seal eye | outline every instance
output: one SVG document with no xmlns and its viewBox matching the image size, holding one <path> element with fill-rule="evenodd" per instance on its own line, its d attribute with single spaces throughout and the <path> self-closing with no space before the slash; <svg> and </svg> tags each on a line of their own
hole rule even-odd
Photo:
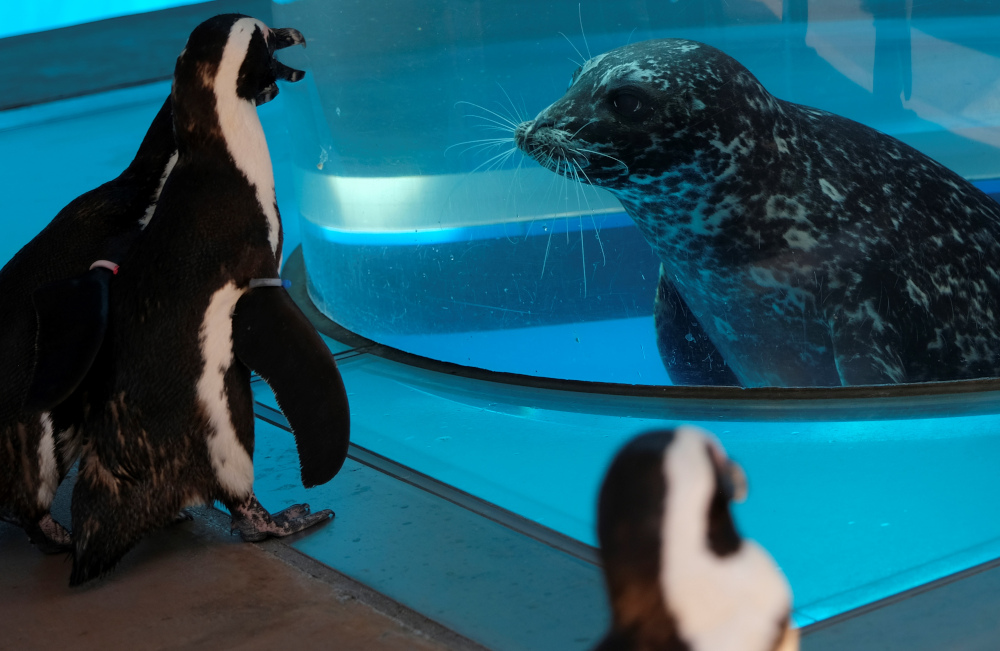
<svg viewBox="0 0 1000 651">
<path fill-rule="evenodd" d="M 610 96 L 609 100 L 615 113 L 625 118 L 634 119 L 642 119 L 651 111 L 651 104 L 641 95 L 631 90 L 623 90 L 614 93 Z"/>
</svg>

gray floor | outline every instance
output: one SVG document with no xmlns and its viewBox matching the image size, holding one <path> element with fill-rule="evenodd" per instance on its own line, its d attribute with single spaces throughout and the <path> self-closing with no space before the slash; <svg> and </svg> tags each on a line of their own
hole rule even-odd
<svg viewBox="0 0 1000 651">
<path fill-rule="evenodd" d="M 920 587 L 817 624 L 805 629 L 802 645 L 803 651 L 994 651 L 1000 648 L 1000 559 Z"/>
<path fill-rule="evenodd" d="M 229 516 L 210 508 L 191 509 L 195 519 L 158 532 L 144 539 L 110 575 L 79 588 L 68 589 L 70 562 L 66 555 L 45 556 L 32 547 L 20 529 L 0 521 L 0 620 L 3 631 L 0 649 L 216 649 L 331 648 L 348 651 L 485 651 L 480 647 L 352 580 L 296 552 L 282 540 L 247 545 L 228 533 Z M 73 481 L 72 475 L 60 488 L 52 511 L 58 520 L 69 523 L 69 502 Z"/>
</svg>

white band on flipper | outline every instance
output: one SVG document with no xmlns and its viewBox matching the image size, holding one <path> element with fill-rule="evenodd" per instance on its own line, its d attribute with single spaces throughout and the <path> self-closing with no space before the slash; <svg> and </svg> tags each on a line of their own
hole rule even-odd
<svg viewBox="0 0 1000 651">
<path fill-rule="evenodd" d="M 250 280 L 249 284 L 249 288 L 252 289 L 259 287 L 283 287 L 287 289 L 291 286 L 291 282 L 280 278 L 259 278 Z"/>
</svg>

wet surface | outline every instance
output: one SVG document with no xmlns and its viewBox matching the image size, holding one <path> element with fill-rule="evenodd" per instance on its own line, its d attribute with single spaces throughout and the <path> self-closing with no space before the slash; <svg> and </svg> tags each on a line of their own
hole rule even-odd
<svg viewBox="0 0 1000 651">
<path fill-rule="evenodd" d="M 360 602 L 345 591 L 283 561 L 264 546 L 243 543 L 228 533 L 228 518 L 214 509 L 193 509 L 195 519 L 154 534 L 142 542 L 109 577 L 77 589 L 69 589 L 70 559 L 66 556 L 44 556 L 32 547 L 18 528 L 0 523 L 0 603 L 4 632 L 0 648 L 25 649 L 75 648 L 80 649 L 136 648 L 151 649 L 177 648 L 202 649 L 332 648 L 364 651 L 429 650 L 449 648 L 424 637 L 396 620 Z M 56 508 L 56 518 L 66 523 L 65 501 Z"/>
</svg>

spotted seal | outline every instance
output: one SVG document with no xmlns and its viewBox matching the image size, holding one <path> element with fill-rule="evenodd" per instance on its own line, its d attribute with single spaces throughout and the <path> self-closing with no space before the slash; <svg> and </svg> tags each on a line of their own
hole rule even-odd
<svg viewBox="0 0 1000 651">
<path fill-rule="evenodd" d="M 674 381 L 751 386 L 838 386 L 950 380 L 1000 375 L 1000 206 L 954 172 L 898 140 L 849 119 L 773 97 L 744 66 L 716 48 L 690 40 L 666 39 L 635 43 L 590 59 L 577 71 L 566 94 L 531 120 L 518 125 L 513 136 L 518 147 L 551 171 L 607 189 L 617 197 L 662 260 L 657 326 L 668 331 L 664 360 Z M 719 368 L 717 350 L 729 368 Z"/>
</svg>

